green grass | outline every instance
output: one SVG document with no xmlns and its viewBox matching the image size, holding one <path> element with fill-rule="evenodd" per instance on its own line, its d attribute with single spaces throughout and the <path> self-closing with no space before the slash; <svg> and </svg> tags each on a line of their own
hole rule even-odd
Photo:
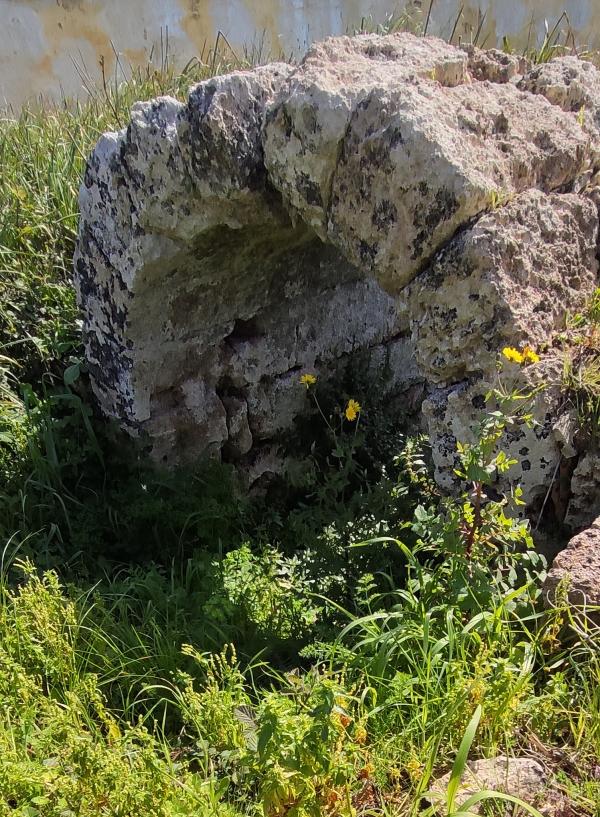
<svg viewBox="0 0 600 817">
<path fill-rule="evenodd" d="M 585 444 L 597 444 L 600 427 L 600 289 L 597 289 L 582 312 L 569 317 L 565 333 L 559 338 L 564 349 L 564 364 L 562 382 L 562 388 L 566 398 L 577 414 L 580 430 L 579 435 Z"/>
<path fill-rule="evenodd" d="M 493 584 L 486 606 L 466 612 L 441 581 L 447 564 L 420 560 L 405 551 L 413 567 L 404 587 L 367 598 L 362 615 L 344 613 L 348 623 L 333 641 L 313 645 L 304 655 L 319 653 L 319 671 L 304 659 L 299 670 L 257 657 L 239 662 L 232 646 L 210 654 L 183 642 L 195 638 L 183 596 L 173 601 L 173 577 L 126 576 L 125 586 L 114 583 L 85 592 L 61 585 L 55 573 L 39 576 L 31 564 L 15 565 L 19 578 L 2 581 L 0 628 L 1 755 L 0 788 L 16 814 L 192 814 L 196 813 L 277 814 L 277 807 L 300 803 L 299 815 L 315 813 L 327 802 L 339 803 L 339 814 L 350 813 L 343 804 L 359 797 L 366 776 L 390 807 L 401 797 L 418 814 L 418 797 L 427 790 L 433 775 L 450 767 L 477 706 L 483 707 L 470 755 L 525 752 L 538 743 L 577 759 L 577 776 L 570 771 L 566 781 L 583 814 L 594 814 L 600 795 L 592 774 L 600 746 L 598 681 L 600 669 L 598 651 L 583 642 L 564 648 L 555 636 L 566 609 L 544 614 L 531 608 L 527 585 L 508 593 Z M 147 603 L 148 585 L 154 585 L 152 605 Z"/>
<path fill-rule="evenodd" d="M 598 54 L 582 48 L 579 44 L 568 14 L 565 10 L 554 20 L 544 19 L 544 29 L 542 35 L 534 30 L 540 26 L 535 26 L 533 15 L 527 28 L 518 39 L 526 42 L 519 50 L 507 36 L 503 36 L 499 42 L 494 41 L 494 21 L 486 11 L 479 10 L 476 25 L 465 26 L 464 8 L 460 8 L 455 17 L 449 19 L 441 35 L 449 42 L 456 45 L 470 45 L 481 48 L 499 48 L 508 53 L 521 53 L 535 64 L 545 63 L 554 57 L 572 55 L 598 62 Z M 372 15 L 362 17 L 358 25 L 350 26 L 350 34 L 374 33 L 384 35 L 391 34 L 401 31 L 409 31 L 418 35 L 437 34 L 430 27 L 436 0 L 429 0 L 429 2 L 415 5 L 407 3 L 402 11 L 394 11 L 387 14 L 381 19 Z"/>
<path fill-rule="evenodd" d="M 565 607 L 545 611 L 539 599 L 545 564 L 528 550 L 529 536 L 509 505 L 493 502 L 476 510 L 469 495 L 456 502 L 440 497 L 429 475 L 426 441 L 401 437 L 377 412 L 377 384 L 338 383 L 363 405 L 360 430 L 332 438 L 316 410 L 294 444 L 305 456 L 305 469 L 263 502 L 242 497 L 232 471 L 203 463 L 189 473 L 156 472 L 137 445 L 97 415 L 89 395 L 70 274 L 77 219 L 76 195 L 86 155 L 101 131 L 123 125 L 131 102 L 166 92 L 183 98 L 190 83 L 231 65 L 213 58 L 184 71 L 140 72 L 121 85 L 110 83 L 84 105 L 29 111 L 0 122 L 0 753 L 0 815 L 27 817 L 250 815 L 282 816 L 428 813 L 426 793 L 434 778 L 473 757 L 543 752 L 581 817 L 600 811 L 600 665 L 597 626 Z M 478 444 L 463 447 L 464 466 L 477 482 L 490 464 L 488 423 Z M 318 402 L 327 417 L 338 398 L 323 391 Z M 454 809 L 454 783 L 447 793 L 446 813 Z"/>
</svg>

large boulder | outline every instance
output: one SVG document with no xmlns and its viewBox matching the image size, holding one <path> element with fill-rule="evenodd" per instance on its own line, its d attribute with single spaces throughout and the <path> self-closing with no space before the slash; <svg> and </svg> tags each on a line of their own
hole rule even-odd
<svg viewBox="0 0 600 817">
<path fill-rule="evenodd" d="M 556 596 L 559 586 L 563 587 L 569 602 L 579 607 L 596 608 L 595 612 L 596 616 L 600 607 L 600 516 L 590 527 L 572 538 L 565 549 L 556 556 L 544 584 L 544 594 L 551 604 L 562 600 Z"/>
<path fill-rule="evenodd" d="M 209 80 L 193 88 L 185 104 L 167 97 L 134 106 L 128 128 L 102 137 L 90 158 L 81 192 L 81 215 L 75 274 L 93 388 L 103 411 L 149 441 L 155 458 L 171 463 L 213 454 L 234 461 L 256 476 L 278 467 L 278 447 L 310 403 L 298 380 L 304 370 L 332 380 L 348 370 L 372 380 L 389 411 L 415 411 L 425 395 L 422 416 L 431 435 L 439 484 L 453 484 L 456 439 L 468 439 L 485 405 L 485 393 L 495 383 L 497 354 L 504 344 L 550 348 L 568 310 L 578 310 L 595 286 L 598 210 L 584 184 L 595 170 L 597 135 L 583 114 L 593 112 L 596 77 L 588 67 L 574 66 L 590 80 L 584 112 L 542 78 L 567 70 L 559 62 L 538 75 L 522 60 L 494 52 L 457 48 L 437 39 L 399 34 L 333 38 L 314 46 L 299 65 L 274 64 Z M 516 430 L 504 441 L 518 457 L 528 501 L 543 502 L 569 448 L 561 437 L 560 359 L 552 354 L 523 378 L 548 378 L 553 387 L 536 396 L 534 428 Z"/>
</svg>

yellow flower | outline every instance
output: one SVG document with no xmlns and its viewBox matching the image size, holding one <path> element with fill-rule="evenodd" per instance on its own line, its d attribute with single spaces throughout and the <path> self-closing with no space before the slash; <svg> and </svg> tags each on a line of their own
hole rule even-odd
<svg viewBox="0 0 600 817">
<path fill-rule="evenodd" d="M 300 383 L 306 386 L 307 390 L 318 381 L 315 375 L 308 373 L 304 373 L 300 378 Z"/>
<path fill-rule="evenodd" d="M 355 730 L 354 738 L 356 742 L 360 745 L 364 744 L 367 739 L 367 731 L 364 726 L 360 725 Z"/>
<path fill-rule="evenodd" d="M 531 346 L 525 345 L 521 352 L 513 347 L 504 347 L 502 350 L 502 355 L 510 361 L 517 363 L 521 365 L 531 363 L 539 363 L 540 357 Z"/>
<path fill-rule="evenodd" d="M 479 679 L 473 679 L 469 686 L 470 697 L 473 702 L 477 704 L 482 702 L 484 696 L 485 690 L 485 686 L 482 679 L 478 678 Z"/>
<path fill-rule="evenodd" d="M 345 416 L 348 421 L 354 421 L 357 417 L 361 411 L 361 407 L 359 403 L 354 399 L 350 399 L 346 407 L 345 412 Z"/>
<path fill-rule="evenodd" d="M 391 767 L 388 771 L 388 776 L 391 782 L 395 784 L 399 783 L 402 777 L 402 771 L 397 767 Z"/>
<path fill-rule="evenodd" d="M 418 759 L 411 755 L 411 758 L 407 761 L 406 766 L 406 770 L 411 780 L 414 781 L 420 778 L 423 772 L 423 766 Z"/>
<path fill-rule="evenodd" d="M 524 361 L 531 363 L 538 363 L 541 357 L 535 352 L 533 348 L 528 345 L 526 345 L 523 350 L 522 356 Z"/>
<path fill-rule="evenodd" d="M 502 353 L 509 361 L 519 363 L 519 364 L 523 363 L 524 358 L 522 354 L 516 349 L 512 347 L 505 347 L 502 349 Z"/>
</svg>

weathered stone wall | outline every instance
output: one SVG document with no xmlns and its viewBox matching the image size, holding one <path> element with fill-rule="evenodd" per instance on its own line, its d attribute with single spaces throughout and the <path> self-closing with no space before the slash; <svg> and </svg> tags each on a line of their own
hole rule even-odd
<svg viewBox="0 0 600 817">
<path fill-rule="evenodd" d="M 263 42 L 268 55 L 303 53 L 311 42 L 358 27 L 363 16 L 379 21 L 407 4 L 415 22 L 424 23 L 430 0 L 410 0 L 406 3 L 389 0 L 221 0 L 0 0 L 0 108 L 5 100 L 17 107 L 26 99 L 39 96 L 86 95 L 81 73 L 92 85 L 100 80 L 99 60 L 103 60 L 107 74 L 113 76 L 118 55 L 123 65 L 145 65 L 150 58 L 159 64 L 168 33 L 171 58 L 183 65 L 191 58 L 207 52 L 207 43 L 213 43 L 220 29 L 237 51 L 254 42 Z M 453 36 L 470 43 L 476 31 L 489 47 L 507 34 L 517 48 L 542 37 L 545 19 L 552 25 L 565 10 L 581 44 L 600 47 L 600 25 L 594 0 L 436 0 L 432 7 L 428 33 L 449 37 L 461 6 L 463 11 Z"/>
<path fill-rule="evenodd" d="M 167 97 L 137 106 L 127 130 L 103 136 L 90 159 L 81 194 L 80 240 L 74 265 L 93 386 L 102 408 L 133 432 L 148 434 L 156 457 L 170 463 L 212 454 L 238 462 L 253 479 L 276 469 L 281 440 L 307 405 L 298 374 L 307 369 L 327 380 L 347 364 L 386 368 L 389 397 L 414 407 L 416 392 L 423 397 L 422 418 L 430 437 L 439 483 L 451 488 L 457 439 L 469 439 L 495 377 L 498 351 L 505 345 L 529 344 L 547 350 L 540 364 L 520 372 L 525 381 L 549 385 L 535 400 L 536 425 L 511 432 L 502 443 L 521 463 L 510 479 L 521 481 L 529 507 L 540 507 L 565 459 L 573 476 L 574 495 L 562 511 L 576 527 L 586 513 L 577 485 L 589 487 L 595 467 L 573 447 L 558 386 L 561 362 L 552 345 L 568 311 L 580 309 L 597 282 L 600 72 L 574 58 L 560 58 L 538 69 L 499 52 L 457 48 L 437 39 L 402 35 L 333 38 L 314 46 L 296 68 L 279 63 L 206 81 L 193 89 L 185 105 Z"/>
</svg>

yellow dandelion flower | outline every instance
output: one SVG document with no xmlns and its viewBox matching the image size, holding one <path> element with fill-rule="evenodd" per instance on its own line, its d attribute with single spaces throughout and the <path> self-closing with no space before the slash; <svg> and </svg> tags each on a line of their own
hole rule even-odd
<svg viewBox="0 0 600 817">
<path fill-rule="evenodd" d="M 512 362 L 519 363 L 519 364 L 523 363 L 524 358 L 521 352 L 516 349 L 512 347 L 505 347 L 502 349 L 502 353 L 505 358 Z"/>
<path fill-rule="evenodd" d="M 360 404 L 354 399 L 350 399 L 346 407 L 345 412 L 345 416 L 348 421 L 355 421 L 359 414 L 360 414 L 361 408 Z"/>
<path fill-rule="evenodd" d="M 316 384 L 317 380 L 316 376 L 312 374 L 308 373 L 304 373 L 300 378 L 300 383 L 308 389 L 315 384 Z"/>
<path fill-rule="evenodd" d="M 540 361 L 540 357 L 531 346 L 526 345 L 523 350 L 522 355 L 524 362 L 531 363 L 537 363 Z"/>
</svg>

